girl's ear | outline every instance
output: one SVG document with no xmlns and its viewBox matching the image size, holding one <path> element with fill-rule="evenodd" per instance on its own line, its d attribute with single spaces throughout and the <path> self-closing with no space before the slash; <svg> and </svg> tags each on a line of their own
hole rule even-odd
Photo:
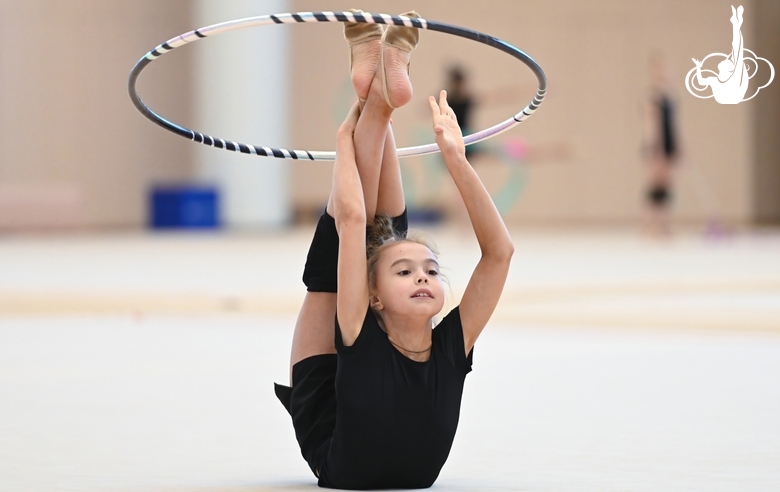
<svg viewBox="0 0 780 492">
<path fill-rule="evenodd" d="M 371 294 L 369 298 L 369 302 L 372 309 L 379 311 L 383 310 L 383 305 L 379 299 L 375 294 Z"/>
</svg>

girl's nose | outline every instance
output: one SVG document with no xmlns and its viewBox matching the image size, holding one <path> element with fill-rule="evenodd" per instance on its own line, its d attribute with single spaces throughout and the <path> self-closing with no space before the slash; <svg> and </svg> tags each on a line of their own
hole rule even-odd
<svg viewBox="0 0 780 492">
<path fill-rule="evenodd" d="M 429 281 L 423 276 L 422 276 L 418 278 L 417 281 L 418 285 L 420 283 L 426 283 Z"/>
</svg>

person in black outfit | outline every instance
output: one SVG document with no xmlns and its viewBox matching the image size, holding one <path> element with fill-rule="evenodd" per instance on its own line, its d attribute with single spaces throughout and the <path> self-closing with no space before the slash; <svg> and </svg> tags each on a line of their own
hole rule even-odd
<svg viewBox="0 0 780 492">
<path fill-rule="evenodd" d="M 679 144 L 675 122 L 675 107 L 667 89 L 666 70 L 660 59 L 654 59 L 651 65 L 653 91 L 648 106 L 648 135 L 647 139 L 648 179 L 647 198 L 648 208 L 646 226 L 647 232 L 653 236 L 666 236 L 671 233 L 670 216 L 670 210 L 674 172 L 674 167 L 679 155 Z"/>
<path fill-rule="evenodd" d="M 473 346 L 499 301 L 514 250 L 511 238 L 492 200 L 465 157 L 465 148 L 458 124 L 442 90 L 439 100 L 429 97 L 435 135 L 449 171 L 467 207 L 482 254 L 459 304 L 434 327 L 434 317 L 443 309 L 444 289 L 435 250 L 426 242 L 409 235 L 399 167 L 390 120 L 394 106 L 407 102 L 412 92 L 407 71 L 410 48 L 417 44 L 415 29 L 391 25 L 383 31 L 375 48 L 383 52 L 368 89 L 354 82 L 368 77 L 352 77 L 359 100 L 338 131 L 331 197 L 314 233 L 303 276 L 308 291 L 296 324 L 291 357 L 291 386 L 275 385 L 276 394 L 291 416 L 301 452 L 322 487 L 353 489 L 423 488 L 432 486 L 448 456 L 458 424 L 464 379 L 471 369 Z M 364 63 L 353 48 L 352 70 Z M 344 25 L 348 41 L 355 25 Z"/>
<path fill-rule="evenodd" d="M 475 100 L 469 88 L 466 73 L 462 67 L 456 65 L 448 69 L 447 74 L 447 98 L 449 106 L 451 107 L 464 134 L 469 134 L 473 131 L 472 120 L 472 115 L 475 104 Z M 475 145 L 466 146 L 466 157 L 470 158 L 479 151 L 479 147 Z"/>
</svg>

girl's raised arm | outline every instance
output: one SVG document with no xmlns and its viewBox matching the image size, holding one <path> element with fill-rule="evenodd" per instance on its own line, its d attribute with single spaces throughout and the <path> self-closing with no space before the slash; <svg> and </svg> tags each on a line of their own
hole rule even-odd
<svg viewBox="0 0 780 492">
<path fill-rule="evenodd" d="M 440 148 L 446 165 L 466 206 L 470 220 L 481 250 L 482 256 L 470 279 L 460 304 L 460 313 L 464 334 L 464 344 L 467 355 L 491 316 L 498 302 L 505 283 L 514 247 L 507 229 L 490 196 L 476 173 L 465 157 L 465 147 L 461 131 L 454 113 L 447 103 L 446 91 L 441 91 L 438 103 L 433 96 L 429 98 L 437 144 Z"/>
<path fill-rule="evenodd" d="M 368 287 L 365 239 L 366 235 L 366 211 L 361 182 L 356 163 L 353 137 L 359 114 L 359 108 L 357 102 L 338 131 L 336 159 L 334 163 L 332 201 L 329 205 L 332 211 L 339 237 L 338 268 L 337 318 L 341 331 L 343 343 L 348 346 L 353 344 L 360 333 L 368 304 Z"/>
</svg>

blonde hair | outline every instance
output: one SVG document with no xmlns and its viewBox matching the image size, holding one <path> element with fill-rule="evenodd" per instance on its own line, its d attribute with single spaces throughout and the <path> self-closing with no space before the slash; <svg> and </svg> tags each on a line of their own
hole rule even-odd
<svg viewBox="0 0 780 492">
<path fill-rule="evenodd" d="M 411 242 L 423 245 L 429 249 L 438 260 L 439 252 L 431 240 L 421 234 L 413 232 L 403 232 L 395 229 L 393 222 L 391 217 L 386 215 L 376 215 L 373 224 L 369 225 L 367 231 L 367 243 L 366 250 L 368 266 L 368 279 L 369 289 L 373 291 L 376 286 L 376 267 L 383 251 L 389 247 L 400 242 Z"/>
</svg>

